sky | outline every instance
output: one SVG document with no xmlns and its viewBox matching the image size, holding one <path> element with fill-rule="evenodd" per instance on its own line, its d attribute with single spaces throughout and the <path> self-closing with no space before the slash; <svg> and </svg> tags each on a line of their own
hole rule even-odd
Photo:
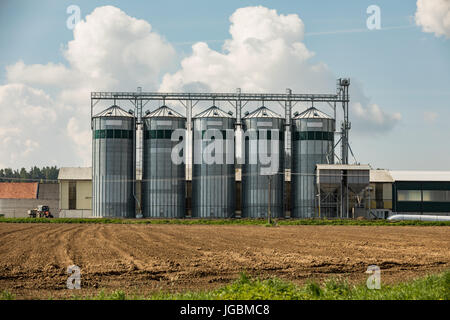
<svg viewBox="0 0 450 320">
<path fill-rule="evenodd" d="M 0 109 L 0 167 L 28 168 L 34 165 L 87 166 L 91 164 L 90 91 L 133 91 L 140 85 L 144 91 L 233 91 L 240 86 L 244 92 L 283 92 L 289 87 L 296 93 L 334 93 L 336 78 L 347 77 L 351 78 L 350 93 L 351 148 L 358 163 L 368 163 L 374 168 L 417 170 L 450 170 L 450 130 L 447 125 L 450 114 L 450 0 L 418 0 L 390 1 L 386 0 L 310 1 L 111 1 L 48 1 L 2 0 L 0 4 Z M 379 7 L 380 29 L 368 30 L 367 21 L 374 13 L 366 11 L 371 4 Z M 73 29 L 68 27 L 73 12 L 66 9 L 75 4 L 80 10 L 80 20 Z M 310 106 L 298 104 L 293 111 L 301 111 Z M 328 105 L 314 105 L 330 114 Z M 265 105 L 281 113 L 278 105 Z M 154 109 L 159 106 L 148 104 L 147 108 Z"/>
</svg>

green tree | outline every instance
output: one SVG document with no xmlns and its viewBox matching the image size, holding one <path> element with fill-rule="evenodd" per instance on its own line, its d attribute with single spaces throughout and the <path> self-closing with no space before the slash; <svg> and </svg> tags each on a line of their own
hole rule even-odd
<svg viewBox="0 0 450 320">
<path fill-rule="evenodd" d="M 36 180 L 42 179 L 41 178 L 41 170 L 37 167 L 35 166 L 30 169 L 31 179 Z"/>
<path fill-rule="evenodd" d="M 5 178 L 13 178 L 13 170 L 10 168 L 5 168 L 4 173 Z M 11 180 L 9 179 L 7 180 L 4 181 L 10 182 Z"/>
<path fill-rule="evenodd" d="M 56 181 L 59 173 L 59 169 L 55 166 L 46 166 L 41 169 L 41 168 L 34 166 L 28 171 L 24 168 L 18 169 L 12 170 L 14 169 L 8 168 L 0 169 L 0 182 L 23 181 L 46 181 L 44 180 L 52 181 Z"/>
<path fill-rule="evenodd" d="M 29 179 L 29 175 L 25 168 L 21 168 L 19 175 L 21 180 L 24 180 Z"/>
</svg>

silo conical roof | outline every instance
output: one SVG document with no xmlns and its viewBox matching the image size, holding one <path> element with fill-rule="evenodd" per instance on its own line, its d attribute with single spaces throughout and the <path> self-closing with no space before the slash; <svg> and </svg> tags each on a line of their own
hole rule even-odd
<svg viewBox="0 0 450 320">
<path fill-rule="evenodd" d="M 116 105 L 114 105 L 110 107 L 93 116 L 94 118 L 97 117 L 135 117 L 134 115 L 129 113 L 123 109 Z"/>
<path fill-rule="evenodd" d="M 198 114 L 193 118 L 233 118 L 233 116 L 227 113 L 215 106 L 213 106 Z"/>
<path fill-rule="evenodd" d="M 310 108 L 304 111 L 296 116 L 293 117 L 293 119 L 333 119 L 332 117 L 323 112 L 319 110 L 314 107 L 310 107 Z"/>
<path fill-rule="evenodd" d="M 261 107 L 252 112 L 247 115 L 243 117 L 243 119 L 256 118 L 283 118 L 278 114 L 276 113 L 264 106 L 261 106 Z"/>
<path fill-rule="evenodd" d="M 184 118 L 186 118 L 180 114 L 172 109 L 166 106 L 162 106 L 157 109 L 151 112 L 143 118 L 165 117 Z"/>
</svg>

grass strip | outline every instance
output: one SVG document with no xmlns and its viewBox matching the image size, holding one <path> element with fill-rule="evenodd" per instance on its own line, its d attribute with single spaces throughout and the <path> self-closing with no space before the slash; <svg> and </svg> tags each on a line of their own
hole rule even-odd
<svg viewBox="0 0 450 320">
<path fill-rule="evenodd" d="M 423 221 L 415 220 L 403 221 L 377 220 L 332 219 L 282 219 L 276 220 L 272 225 L 268 225 L 266 219 L 192 219 L 188 218 L 182 219 L 132 219 L 110 218 L 55 218 L 51 219 L 47 218 L 4 218 L 0 217 L 0 223 L 59 223 L 98 224 L 169 224 L 192 225 L 253 225 L 274 226 L 272 227 L 287 225 L 342 225 L 365 226 L 450 226 L 450 221 Z"/>
<path fill-rule="evenodd" d="M 210 291 L 175 293 L 167 293 L 161 292 L 147 296 L 137 295 L 130 295 L 120 290 L 109 293 L 102 291 L 94 296 L 72 296 L 72 299 L 113 300 L 141 299 L 154 300 L 450 300 L 450 271 L 446 271 L 440 274 L 432 275 L 410 281 L 392 285 L 381 285 L 381 289 L 368 289 L 365 284 L 351 285 L 345 280 L 328 279 L 322 283 L 310 282 L 301 286 L 276 278 L 262 280 L 258 278 L 253 279 L 243 272 L 235 282 L 218 289 Z"/>
</svg>

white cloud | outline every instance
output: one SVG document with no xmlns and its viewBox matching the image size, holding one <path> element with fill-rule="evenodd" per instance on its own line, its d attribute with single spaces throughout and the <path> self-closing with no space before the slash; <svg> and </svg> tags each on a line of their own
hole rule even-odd
<svg viewBox="0 0 450 320">
<path fill-rule="evenodd" d="M 35 150 L 39 147 L 39 143 L 36 141 L 30 139 L 26 139 L 24 144 L 25 148 L 25 149 L 22 153 L 23 156 L 28 156 L 31 152 Z"/>
<path fill-rule="evenodd" d="M 438 118 L 438 114 L 435 112 L 430 111 L 426 111 L 423 113 L 424 121 L 428 124 L 434 123 L 437 118 Z"/>
<path fill-rule="evenodd" d="M 402 118 L 402 115 L 398 112 L 383 109 L 378 104 L 374 103 L 365 94 L 361 83 L 355 79 L 353 79 L 349 88 L 350 104 L 350 119 L 352 127 L 352 132 L 357 132 L 358 134 L 367 135 L 382 134 L 391 130 L 395 127 Z"/>
<path fill-rule="evenodd" d="M 23 84 L 7 84 L 0 87 L 0 109 L 2 112 L 2 117 L 0 117 L 0 151 L 0 162 L 5 165 L 14 167 L 21 166 L 30 166 L 34 163 L 44 165 L 48 164 L 52 156 L 55 155 L 55 142 L 59 142 L 57 136 L 61 134 L 60 129 L 56 124 L 57 112 L 58 109 L 51 98 L 44 91 L 33 88 Z"/>
<path fill-rule="evenodd" d="M 192 46 L 192 53 L 181 61 L 181 67 L 176 71 L 177 57 L 173 46 L 152 30 L 150 23 L 129 16 L 119 9 L 111 6 L 98 7 L 75 27 L 72 40 L 61 50 L 66 62 L 28 65 L 21 61 L 6 67 L 7 84 L 0 86 L 0 109 L 2 113 L 0 120 L 0 148 L 7 151 L 0 154 L 0 163 L 12 167 L 54 163 L 62 165 L 89 165 L 91 160 L 90 91 L 135 90 L 138 85 L 146 90 L 189 91 L 233 91 L 237 86 L 246 91 L 261 92 L 265 91 L 282 92 L 288 87 L 298 92 L 328 93 L 335 85 L 335 76 L 325 63 L 311 63 L 314 53 L 303 44 L 305 26 L 297 14 L 283 15 L 264 7 L 249 7 L 236 10 L 230 18 L 230 39 L 226 40 L 221 51 L 212 50 L 206 43 L 199 42 Z M 399 119 L 399 115 L 386 113 L 364 96 L 359 88 L 352 85 L 352 101 L 360 103 L 353 115 L 363 127 L 378 131 L 392 128 Z"/>
<path fill-rule="evenodd" d="M 12 135 L 16 135 L 20 133 L 22 131 L 18 128 L 9 127 L 11 128 L 9 128 L 3 127 L 1 128 L 0 129 L 0 139 L 5 139 L 11 136 Z M 0 89 L 0 93 L 2 89 L 2 87 L 1 86 Z M 1 97 L 1 92 L 0 94 L 0 99 Z"/>
<path fill-rule="evenodd" d="M 2 117 L 0 117 L 0 122 L 5 132 L 13 133 L 28 128 L 34 127 L 37 129 L 41 128 L 43 124 L 47 125 L 53 125 L 56 119 L 56 109 L 52 99 L 43 91 L 21 84 L 9 84 L 0 87 L 0 108 L 2 111 Z"/>
<path fill-rule="evenodd" d="M 302 42 L 304 34 L 304 24 L 297 14 L 285 15 L 279 14 L 275 11 L 260 6 L 237 9 L 230 19 L 231 24 L 230 29 L 231 38 L 225 41 L 222 52 L 212 50 L 206 43 L 200 42 L 192 46 L 193 51 L 191 55 L 182 60 L 180 70 L 172 74 L 165 74 L 160 91 L 187 91 L 191 90 L 206 91 L 233 91 L 237 86 L 248 92 L 260 92 L 265 91 L 284 92 L 285 88 L 291 88 L 295 92 L 329 93 L 331 88 L 335 87 L 335 76 L 325 63 L 310 63 L 311 58 L 314 54 Z M 376 104 L 372 103 L 363 93 L 361 86 L 352 84 L 350 88 L 350 94 L 352 102 L 352 110 L 351 117 L 357 125 L 353 127 L 360 131 L 381 132 L 391 129 L 402 117 L 399 113 L 389 113 L 384 111 Z"/>
<path fill-rule="evenodd" d="M 357 126 L 355 127 L 362 130 L 361 131 L 373 132 L 381 129 L 385 130 L 389 130 L 393 128 L 397 122 L 401 120 L 402 117 L 400 113 L 395 113 L 389 114 L 384 111 L 376 104 L 370 104 L 365 107 L 359 102 L 351 103 L 351 111 L 355 114 L 358 119 L 356 122 Z M 363 127 L 360 125 L 363 124 Z"/>
<path fill-rule="evenodd" d="M 74 165 L 81 163 L 89 166 L 91 159 L 90 103 L 90 91 L 135 90 L 138 85 L 147 90 L 157 90 L 162 75 L 176 66 L 176 54 L 171 44 L 153 31 L 149 23 L 129 16 L 116 7 L 106 6 L 97 8 L 82 21 L 77 24 L 73 32 L 74 37 L 63 50 L 63 54 L 67 61 L 67 65 L 51 63 L 27 65 L 22 61 L 6 67 L 7 85 L 0 87 L 0 109 L 6 126 L 11 123 L 19 127 L 22 133 L 13 137 L 13 131 L 8 131 L 2 126 L 0 133 L 0 141 L 7 140 L 10 150 L 24 150 L 28 157 L 19 158 L 24 155 L 14 151 L 0 155 L 0 162 L 13 167 L 20 165 L 16 161 L 29 165 L 34 164 L 37 158 L 32 156 L 37 149 L 41 149 L 47 144 L 54 148 L 58 144 L 60 151 L 56 160 L 61 164 Z M 41 130 L 45 128 L 52 128 L 52 134 L 39 136 L 39 141 L 46 140 L 46 144 L 42 143 L 38 146 L 33 143 L 32 132 Z M 46 154 L 51 153 L 55 156 L 50 150 L 45 150 Z M 17 143 L 11 144 L 14 139 Z"/>
<path fill-rule="evenodd" d="M 7 77 L 8 82 L 13 83 L 21 82 L 21 83 L 33 85 L 38 84 L 42 86 L 65 86 L 67 81 L 72 80 L 73 81 L 77 79 L 72 79 L 72 73 L 64 65 L 49 63 L 46 65 L 39 64 L 27 65 L 21 60 L 15 64 L 6 67 Z"/>
<path fill-rule="evenodd" d="M 222 52 L 210 49 L 206 43 L 202 42 L 197 43 L 192 46 L 193 53 L 181 62 L 182 67 L 177 73 L 164 75 L 160 91 L 183 91 L 200 86 L 215 91 L 233 91 L 237 86 L 246 91 L 259 91 L 270 90 L 283 91 L 287 87 L 291 87 L 297 90 L 308 91 L 314 89 L 324 91 L 334 86 L 335 79 L 324 64 L 313 65 L 307 62 L 314 54 L 301 42 L 304 34 L 304 26 L 302 20 L 296 14 L 286 15 L 278 15 L 276 11 L 259 6 L 242 8 L 236 10 L 230 18 L 231 25 L 230 29 L 231 39 L 226 40 Z"/>
<path fill-rule="evenodd" d="M 66 91 L 83 89 L 94 90 L 134 90 L 139 85 L 149 90 L 157 88 L 162 73 L 174 68 L 176 55 L 172 46 L 159 35 L 151 30 L 151 26 L 148 22 L 130 17 L 118 8 L 111 6 L 105 6 L 97 8 L 83 20 L 76 25 L 73 33 L 74 37 L 63 50 L 63 54 L 69 65 L 49 63 L 45 65 L 39 64 L 25 65 L 22 60 L 6 68 L 8 82 L 18 82 L 35 86 L 41 88 L 48 86 L 63 88 L 61 95 L 65 95 Z"/>
<path fill-rule="evenodd" d="M 415 16 L 415 20 L 417 25 L 422 27 L 422 30 L 425 32 L 433 33 L 437 36 L 445 36 L 446 38 L 450 38 L 450 0 L 417 0 L 417 10 Z"/>
<path fill-rule="evenodd" d="M 73 117 L 68 121 L 67 128 L 67 133 L 72 139 L 75 145 L 77 153 L 80 155 L 83 160 L 83 166 L 91 166 L 90 162 L 91 152 L 90 143 L 88 144 L 91 140 L 91 132 L 90 128 L 86 129 L 80 129 L 86 126 L 80 125 L 79 119 Z"/>
<path fill-rule="evenodd" d="M 159 35 L 151 30 L 151 26 L 147 21 L 134 18 L 127 15 L 118 8 L 111 6 L 103 6 L 95 9 L 85 20 L 78 23 L 74 30 L 74 40 L 69 42 L 64 55 L 73 69 L 93 80 L 104 81 L 110 86 L 100 85 L 100 87 L 115 87 L 122 90 L 130 84 L 134 90 L 137 82 L 146 88 L 154 88 L 158 85 L 160 72 L 165 71 L 169 68 L 174 66 L 175 52 L 172 46 Z"/>
</svg>

